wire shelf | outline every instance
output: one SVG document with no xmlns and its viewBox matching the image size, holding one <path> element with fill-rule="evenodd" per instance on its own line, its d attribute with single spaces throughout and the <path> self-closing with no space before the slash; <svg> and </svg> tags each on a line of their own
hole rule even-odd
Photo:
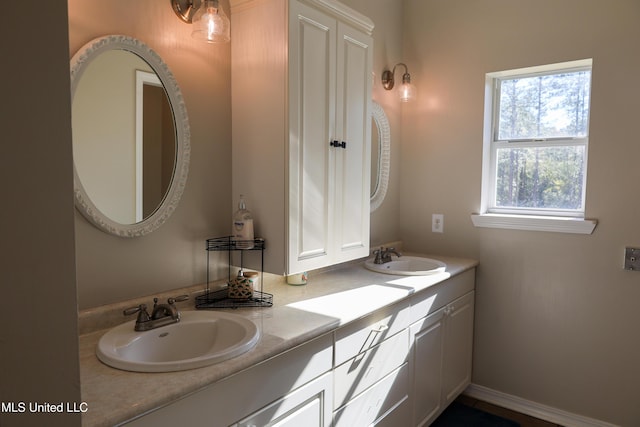
<svg viewBox="0 0 640 427">
<path fill-rule="evenodd" d="M 221 308 L 230 308 L 234 309 L 242 307 L 271 307 L 273 304 L 273 295 L 268 293 L 254 290 L 253 297 L 246 299 L 236 299 L 228 298 L 228 290 L 225 288 L 220 290 L 203 294 L 196 297 L 196 309 Z"/>
<path fill-rule="evenodd" d="M 226 236 L 222 237 L 219 237 L 207 239 L 206 244 L 206 251 L 220 251 L 251 250 L 253 251 L 258 250 L 264 250 L 265 246 L 265 240 L 262 238 L 256 238 L 252 240 L 238 240 L 231 236 Z"/>
<path fill-rule="evenodd" d="M 264 264 L 264 258 L 265 240 L 262 238 L 256 238 L 252 240 L 238 240 L 231 236 L 211 238 L 206 240 L 207 262 L 207 280 L 205 294 L 196 297 L 196 309 L 229 308 L 235 309 L 242 307 L 271 307 L 273 304 L 273 295 L 262 291 L 264 280 L 263 268 Z M 228 295 L 228 286 L 222 289 L 214 291 L 210 291 L 210 264 L 209 255 L 211 251 L 227 251 L 229 259 L 228 264 L 228 280 L 231 281 L 232 261 L 232 252 L 240 252 L 240 268 L 242 269 L 244 265 L 244 253 L 247 251 L 260 251 L 260 289 L 254 289 L 252 297 L 246 299 L 230 298 Z"/>
</svg>

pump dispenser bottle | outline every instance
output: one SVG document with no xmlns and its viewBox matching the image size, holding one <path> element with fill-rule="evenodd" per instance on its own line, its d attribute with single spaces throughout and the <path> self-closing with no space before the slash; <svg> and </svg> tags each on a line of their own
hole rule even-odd
<svg viewBox="0 0 640 427">
<path fill-rule="evenodd" d="M 253 218 L 251 212 L 246 207 L 244 198 L 241 194 L 238 209 L 233 216 L 233 228 L 232 226 L 233 239 L 236 243 L 236 247 L 240 249 L 250 249 L 254 247 L 254 237 Z"/>
</svg>

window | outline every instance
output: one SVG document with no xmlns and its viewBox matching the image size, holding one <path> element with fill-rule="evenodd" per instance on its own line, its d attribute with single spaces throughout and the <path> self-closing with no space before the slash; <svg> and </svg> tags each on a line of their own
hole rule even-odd
<svg viewBox="0 0 640 427">
<path fill-rule="evenodd" d="M 485 129 L 483 176 L 482 214 L 494 214 L 512 218 L 517 216 L 520 223 L 533 218 L 584 218 L 590 102 L 591 70 L 591 59 L 487 74 L 486 80 Z"/>
</svg>

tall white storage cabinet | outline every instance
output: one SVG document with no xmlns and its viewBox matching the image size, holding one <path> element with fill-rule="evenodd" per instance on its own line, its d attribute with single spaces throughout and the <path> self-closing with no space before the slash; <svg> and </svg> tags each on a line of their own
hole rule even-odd
<svg viewBox="0 0 640 427">
<path fill-rule="evenodd" d="M 266 239 L 264 270 L 278 274 L 289 274 L 318 268 L 369 255 L 371 94 L 372 74 L 372 21 L 335 0 L 231 0 L 232 40 L 232 185 L 234 197 L 243 194 L 253 215 L 256 234 Z"/>
</svg>

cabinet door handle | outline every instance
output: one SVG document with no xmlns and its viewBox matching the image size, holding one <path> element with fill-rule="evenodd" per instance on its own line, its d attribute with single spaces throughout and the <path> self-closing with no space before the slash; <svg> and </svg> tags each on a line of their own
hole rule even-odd
<svg viewBox="0 0 640 427">
<path fill-rule="evenodd" d="M 330 141 L 330 146 L 338 148 L 341 148 L 346 149 L 346 142 L 343 141 L 341 142 L 337 140 L 332 140 L 334 141 Z"/>
</svg>

